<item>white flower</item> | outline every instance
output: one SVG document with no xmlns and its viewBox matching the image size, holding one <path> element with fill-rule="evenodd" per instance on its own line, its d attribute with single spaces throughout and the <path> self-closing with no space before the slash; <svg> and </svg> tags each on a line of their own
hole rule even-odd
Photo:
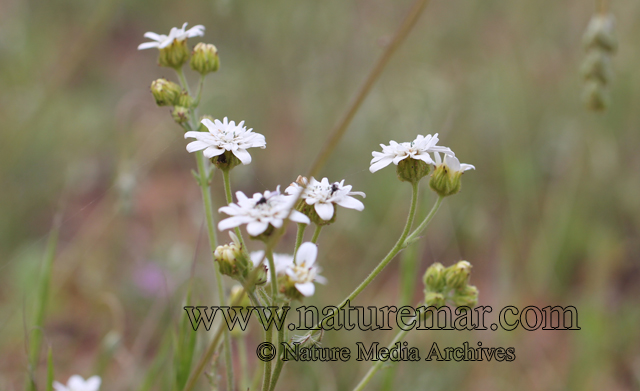
<svg viewBox="0 0 640 391">
<path fill-rule="evenodd" d="M 257 147 L 264 149 L 266 145 L 265 137 L 261 134 L 252 132 L 252 129 L 246 129 L 242 120 L 237 126 L 234 121 L 229 122 L 226 116 L 222 122 L 217 119 L 213 121 L 205 118 L 200 122 L 207 127 L 209 132 L 190 131 L 185 133 L 185 138 L 195 138 L 196 140 L 189 143 L 186 148 L 188 152 L 193 152 L 202 150 L 205 157 L 210 158 L 221 155 L 226 151 L 230 151 L 245 165 L 251 163 L 251 156 L 247 151 L 248 148 Z"/>
<path fill-rule="evenodd" d="M 443 164 L 450 168 L 453 173 L 460 172 L 464 172 L 471 169 L 475 170 L 475 166 L 468 164 L 460 163 L 458 159 L 454 156 L 444 155 L 444 162 L 436 151 L 435 156 L 435 160 L 434 164 L 436 167 Z"/>
<path fill-rule="evenodd" d="M 89 378 L 85 381 L 81 376 L 77 375 L 72 375 L 69 379 L 66 386 L 56 381 L 53 382 L 53 388 L 57 391 L 96 391 L 100 388 L 101 380 L 100 376 L 94 376 Z"/>
<path fill-rule="evenodd" d="M 274 253 L 273 258 L 275 269 L 276 275 L 282 275 L 287 267 L 294 264 L 294 260 L 293 256 L 288 254 Z M 264 256 L 264 252 L 262 249 L 258 251 L 254 251 L 250 253 L 250 257 L 254 267 L 257 267 L 260 263 Z M 269 271 L 269 263 L 265 256 L 263 263 Z M 270 280 L 270 273 L 267 273 L 267 282 L 271 281 Z"/>
<path fill-rule="evenodd" d="M 144 37 L 151 39 L 156 42 L 149 42 L 143 43 L 138 46 L 138 50 L 142 50 L 157 47 L 155 48 L 162 49 L 172 44 L 175 39 L 180 42 L 192 37 L 203 36 L 205 28 L 203 25 L 197 25 L 186 31 L 185 29 L 188 23 L 184 23 L 182 28 L 173 27 L 170 31 L 169 35 L 159 34 L 148 32 L 144 34 Z"/>
<path fill-rule="evenodd" d="M 259 193 L 255 193 L 252 198 L 248 198 L 244 193 L 240 191 L 236 192 L 237 204 L 232 202 L 229 206 L 222 207 L 218 210 L 232 216 L 219 222 L 218 227 L 220 230 L 224 230 L 237 227 L 243 224 L 247 224 L 247 232 L 252 236 L 257 236 L 265 232 L 270 224 L 276 228 L 282 227 L 284 219 L 288 216 L 291 221 L 306 224 L 310 224 L 309 218 L 300 212 L 293 210 L 289 217 L 289 212 L 293 205 L 293 197 L 281 194 L 278 187 L 275 192 L 265 191 L 264 194 Z"/>
<path fill-rule="evenodd" d="M 315 210 L 319 217 L 324 220 L 332 220 L 334 213 L 334 204 L 347 208 L 354 209 L 360 211 L 364 210 L 364 203 L 350 196 L 355 195 L 366 197 L 365 193 L 361 192 L 351 192 L 352 186 L 350 185 L 344 186 L 344 179 L 340 182 L 329 183 L 328 178 L 323 178 L 319 183 L 313 176 L 310 181 L 305 177 L 299 177 L 297 181 L 291 184 L 285 191 L 285 193 L 296 196 L 304 189 L 300 197 L 305 200 L 308 205 L 314 205 Z"/>
<path fill-rule="evenodd" d="M 426 136 L 418 135 L 414 141 L 408 142 L 398 143 L 392 140 L 389 146 L 380 143 L 383 150 L 382 152 L 372 151 L 373 158 L 370 163 L 370 171 L 373 173 L 387 166 L 392 163 L 396 165 L 405 158 L 411 158 L 417 160 L 421 160 L 428 164 L 435 164 L 429 153 L 441 152 L 451 156 L 456 156 L 449 148 L 436 145 L 439 140 L 437 132 L 435 135 L 428 135 Z"/>
<path fill-rule="evenodd" d="M 313 295 L 315 291 L 314 281 L 322 284 L 326 283 L 326 279 L 318 274 L 319 270 L 314 264 L 317 257 L 317 247 L 314 243 L 306 242 L 299 247 L 295 257 L 295 263 L 289 264 L 284 271 L 285 274 L 294 285 L 300 294 L 307 297 Z"/>
</svg>

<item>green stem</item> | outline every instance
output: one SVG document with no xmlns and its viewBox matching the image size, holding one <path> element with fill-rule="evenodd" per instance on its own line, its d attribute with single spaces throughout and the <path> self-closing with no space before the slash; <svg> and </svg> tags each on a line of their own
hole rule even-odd
<svg viewBox="0 0 640 391">
<path fill-rule="evenodd" d="M 373 377 L 376 373 L 385 363 L 384 361 L 377 361 L 369 370 L 358 384 L 352 391 L 360 391 L 364 389 L 364 388 Z M 395 344 L 403 339 L 408 333 L 411 329 L 402 330 L 396 334 L 394 338 L 388 346 L 388 349 L 392 349 Z M 414 321 L 418 319 L 418 315 L 412 319 Z"/>
<path fill-rule="evenodd" d="M 302 243 L 304 237 L 304 233 L 306 229 L 307 225 L 308 224 L 304 224 L 298 223 L 298 227 L 297 232 L 295 245 L 293 254 L 294 256 L 294 260 L 298 249 Z"/>
<path fill-rule="evenodd" d="M 196 99 L 193 105 L 194 108 L 198 106 L 200 102 L 202 94 L 205 79 L 205 75 L 201 75 L 200 80 L 198 84 L 198 87 L 196 95 Z"/>
<path fill-rule="evenodd" d="M 409 213 L 405 227 L 400 237 L 394 246 L 385 257 L 367 277 L 359 285 L 337 308 L 341 309 L 344 307 L 351 301 L 357 297 L 361 291 L 365 289 L 375 278 L 402 249 L 405 245 L 405 241 L 410 230 L 415 216 L 418 194 L 418 183 L 412 185 L 412 198 Z M 321 330 L 321 324 L 319 323 L 314 327 L 314 331 L 317 332 Z M 323 321 L 325 321 L 336 315 L 326 317 Z"/>
<path fill-rule="evenodd" d="M 271 383 L 271 361 L 267 360 L 264 361 L 264 365 L 263 382 L 262 391 L 268 391 Z M 265 330 L 265 341 L 268 343 L 272 343 L 272 328 L 268 326 Z"/>
<path fill-rule="evenodd" d="M 284 365 L 284 361 L 282 360 L 283 354 L 283 350 L 282 343 L 285 342 L 285 327 L 281 327 L 278 331 L 277 352 L 277 361 L 272 376 L 270 384 L 270 391 L 274 391 L 282 369 Z M 288 301 L 282 306 L 290 306 L 290 301 Z"/>
<path fill-rule="evenodd" d="M 217 244 L 216 230 L 213 218 L 213 208 L 209 184 L 209 175 L 206 168 L 204 155 L 199 150 L 196 155 L 200 186 L 204 205 L 208 235 L 209 239 L 211 254 L 215 251 Z M 224 327 L 224 340 L 225 364 L 227 375 L 227 383 L 228 389 L 232 390 L 234 385 L 233 366 L 231 347 L 230 331 Z M 216 282 L 218 294 L 221 306 L 225 306 L 226 302 L 224 292 L 224 281 L 217 265 L 214 265 Z"/>
<path fill-rule="evenodd" d="M 268 260 L 269 266 L 269 270 L 271 282 L 271 305 L 276 305 L 277 293 L 277 280 L 273 252 L 267 248 L 266 256 Z"/>
<path fill-rule="evenodd" d="M 238 353 L 240 365 L 240 386 L 242 391 L 248 390 L 250 386 L 249 384 L 248 371 L 248 363 L 246 349 L 245 336 L 244 334 L 237 339 L 238 343 Z"/>
<path fill-rule="evenodd" d="M 313 236 L 311 240 L 312 243 L 316 244 L 319 236 L 323 226 L 317 225 L 316 226 Z"/>
<path fill-rule="evenodd" d="M 230 170 L 222 170 L 223 174 L 225 192 L 227 203 L 230 204 L 233 202 L 230 181 Z M 243 249 L 243 251 L 247 251 L 243 237 L 239 227 L 236 227 L 234 230 L 236 234 L 239 239 Z"/>
<path fill-rule="evenodd" d="M 415 230 L 406 239 L 405 245 L 409 244 L 416 240 L 416 239 L 428 225 L 435 215 L 440 206 L 442 201 L 444 197 L 439 196 L 434 205 L 428 214 L 425 218 Z"/>
<path fill-rule="evenodd" d="M 189 86 L 185 76 L 184 72 L 182 68 L 175 69 L 177 74 L 182 88 L 186 90 L 189 95 L 191 95 Z"/>
</svg>

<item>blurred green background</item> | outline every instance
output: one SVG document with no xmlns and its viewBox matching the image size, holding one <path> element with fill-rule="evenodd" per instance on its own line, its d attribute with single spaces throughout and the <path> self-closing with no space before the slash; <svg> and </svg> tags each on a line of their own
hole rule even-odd
<svg viewBox="0 0 640 391">
<path fill-rule="evenodd" d="M 172 71 L 156 66 L 156 50 L 136 51 L 145 31 L 164 33 L 184 22 L 206 25 L 204 41 L 217 45 L 222 69 L 208 78 L 200 112 L 240 121 L 267 137 L 267 149 L 252 151 L 254 164 L 233 170 L 232 187 L 250 193 L 286 185 L 308 170 L 321 144 L 410 7 L 410 0 L 238 1 L 2 0 L 0 10 L 0 390 L 22 390 L 27 366 L 25 339 L 33 320 L 36 281 L 53 215 L 60 211 L 63 217 L 43 341 L 53 348 L 57 379 L 64 382 L 71 374 L 92 375 L 99 368 L 104 378 L 102 390 L 138 390 L 150 365 L 171 365 L 161 347 L 167 325 L 177 324 L 187 281 L 195 264 L 197 303 L 215 306 L 213 269 L 206 242 L 199 190 L 189 171 L 196 166 L 179 129 L 166 109 L 156 107 L 149 91 L 151 81 L 162 76 L 176 80 Z M 407 341 L 426 350 L 434 340 L 441 346 L 458 346 L 465 342 L 515 347 L 517 358 L 513 363 L 401 363 L 394 385 L 380 372 L 369 389 L 488 390 L 628 390 L 640 388 L 640 153 L 640 52 L 638 48 L 640 2 L 627 0 L 611 2 L 621 48 L 613 59 L 616 75 L 610 108 L 604 115 L 587 112 L 580 98 L 582 83 L 578 70 L 584 54 L 580 38 L 595 8 L 591 1 L 436 1 L 432 2 L 371 93 L 322 173 L 332 181 L 343 180 L 367 194 L 364 213 L 340 209 L 338 221 L 320 235 L 320 263 L 329 282 L 306 302 L 322 306 L 339 303 L 369 272 L 399 237 L 408 207 L 411 186 L 398 182 L 392 168 L 369 174 L 368 162 L 380 143 L 412 140 L 416 134 L 440 133 L 441 144 L 452 148 L 462 161 L 478 168 L 464 175 L 462 193 L 447 199 L 419 245 L 420 276 L 433 261 L 449 265 L 463 258 L 474 264 L 471 282 L 480 288 L 480 305 L 492 305 L 495 314 L 505 305 L 573 305 L 578 308 L 581 331 L 411 332 Z M 370 365 L 353 360 L 347 363 L 295 363 L 285 366 L 280 386 L 284 390 L 340 390 L 352 388 Z M 396 259 L 357 300 L 357 305 L 391 305 L 399 303 L 399 263 Z M 392 332 L 327 332 L 324 346 L 355 346 L 355 341 L 388 343 Z M 124 338 L 110 360 L 103 364 L 105 336 L 118 334 Z M 251 369 L 259 365 L 253 352 L 260 337 L 255 323 L 247 345 Z M 420 212 L 424 215 L 435 199 L 424 182 Z M 223 205 L 222 177 L 214 177 L 214 203 Z M 278 250 L 289 252 L 296 233 L 291 229 Z M 167 381 L 160 376 L 153 389 L 167 389 Z M 415 288 L 415 301 L 423 295 L 420 281 Z"/>
</svg>

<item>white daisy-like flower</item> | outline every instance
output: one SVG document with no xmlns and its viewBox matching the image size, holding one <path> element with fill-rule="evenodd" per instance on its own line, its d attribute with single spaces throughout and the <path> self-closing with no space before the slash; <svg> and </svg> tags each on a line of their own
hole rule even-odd
<svg viewBox="0 0 640 391">
<path fill-rule="evenodd" d="M 326 279 L 318 274 L 319 270 L 315 265 L 318 250 L 316 244 L 309 242 L 304 242 L 299 248 L 295 257 L 295 262 L 288 265 L 284 272 L 288 279 L 303 296 L 308 297 L 313 295 L 315 291 L 314 281 L 322 284 L 326 283 Z"/>
<path fill-rule="evenodd" d="M 200 122 L 207 127 L 208 132 L 189 131 L 185 133 L 185 138 L 195 138 L 196 140 L 189 143 L 186 147 L 188 152 L 193 152 L 202 150 L 205 157 L 210 158 L 221 155 L 226 151 L 230 151 L 245 165 L 251 162 L 251 156 L 246 150 L 253 147 L 266 148 L 266 141 L 263 135 L 246 128 L 243 121 L 236 125 L 234 121 L 229 121 L 226 116 L 223 121 L 204 119 Z"/>
<path fill-rule="evenodd" d="M 72 375 L 69 379 L 66 385 L 60 383 L 56 381 L 53 382 L 53 388 L 57 391 L 98 391 L 100 387 L 101 383 L 101 378 L 98 376 L 94 376 L 84 380 L 81 376 L 77 375 Z"/>
<path fill-rule="evenodd" d="M 401 161 L 407 158 L 411 158 L 417 160 L 421 160 L 428 164 L 435 164 L 429 153 L 441 152 L 447 155 L 456 156 L 449 148 L 442 146 L 437 146 L 438 138 L 437 132 L 433 136 L 429 134 L 426 136 L 418 135 L 415 141 L 399 143 L 391 140 L 389 146 L 380 143 L 383 152 L 372 151 L 373 158 L 370 163 L 370 171 L 373 173 L 387 166 L 393 162 L 396 166 Z"/>
<path fill-rule="evenodd" d="M 151 32 L 146 32 L 143 36 L 154 41 L 143 43 L 138 46 L 138 50 L 142 50 L 152 48 L 162 49 L 167 47 L 172 44 L 175 40 L 179 42 L 186 40 L 188 38 L 204 35 L 205 27 L 202 25 L 197 25 L 186 31 L 186 27 L 188 23 L 184 23 L 182 28 L 173 27 L 170 31 L 169 35 L 159 34 Z"/>
<path fill-rule="evenodd" d="M 276 228 L 282 227 L 284 219 L 288 216 L 290 220 L 299 223 L 310 224 L 309 218 L 298 211 L 292 210 L 290 216 L 289 213 L 295 200 L 293 197 L 281 194 L 278 187 L 275 192 L 265 191 L 264 194 L 259 193 L 255 193 L 252 198 L 248 198 L 244 193 L 240 191 L 236 192 L 237 203 L 232 203 L 227 206 L 222 207 L 218 210 L 231 216 L 219 222 L 218 227 L 221 231 L 247 224 L 247 232 L 252 236 L 257 236 L 265 232 L 270 225 Z"/>
<path fill-rule="evenodd" d="M 285 189 L 286 194 L 297 196 L 302 191 L 300 198 L 304 199 L 308 205 L 314 205 L 314 208 L 319 217 L 324 220 L 331 220 L 334 215 L 334 203 L 343 207 L 360 211 L 364 210 L 364 204 L 351 196 L 356 195 L 366 197 L 365 193 L 361 192 L 351 192 L 352 185 L 344 185 L 344 179 L 340 182 L 329 183 L 326 177 L 319 181 L 312 177 L 310 181 L 305 177 L 298 177 L 298 180 Z"/>
<path fill-rule="evenodd" d="M 471 169 L 475 170 L 475 166 L 468 164 L 460 163 L 458 159 L 454 156 L 444 154 L 444 160 L 442 160 L 440 156 L 438 152 L 434 153 L 435 157 L 434 165 L 437 167 L 443 164 L 445 165 L 454 173 L 460 172 L 461 173 Z"/>
</svg>

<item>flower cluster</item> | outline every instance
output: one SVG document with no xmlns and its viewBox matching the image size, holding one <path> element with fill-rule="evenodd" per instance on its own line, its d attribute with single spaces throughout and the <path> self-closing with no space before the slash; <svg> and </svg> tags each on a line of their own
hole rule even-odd
<svg viewBox="0 0 640 391">
<path fill-rule="evenodd" d="M 476 287 L 468 284 L 471 268 L 471 264 L 466 261 L 460 261 L 454 265 L 446 268 L 441 263 L 435 263 L 428 268 L 424 275 L 423 280 L 425 287 L 425 303 L 429 306 L 433 306 L 437 308 L 444 306 L 448 301 L 457 307 L 467 307 L 471 308 L 476 305 L 478 298 L 478 291 Z"/>
<path fill-rule="evenodd" d="M 401 181 L 416 183 L 433 171 L 430 182 L 430 187 L 438 194 L 443 197 L 455 194 L 460 191 L 460 177 L 465 171 L 476 168 L 469 164 L 461 164 L 451 149 L 447 147 L 437 145 L 439 140 L 437 135 L 418 136 L 414 141 L 399 143 L 392 140 L 388 146 L 381 143 L 382 152 L 372 151 L 373 158 L 370 164 L 370 172 L 375 172 L 393 163 L 397 166 L 397 175 Z M 444 153 L 444 159 L 440 158 L 440 153 Z"/>
</svg>

